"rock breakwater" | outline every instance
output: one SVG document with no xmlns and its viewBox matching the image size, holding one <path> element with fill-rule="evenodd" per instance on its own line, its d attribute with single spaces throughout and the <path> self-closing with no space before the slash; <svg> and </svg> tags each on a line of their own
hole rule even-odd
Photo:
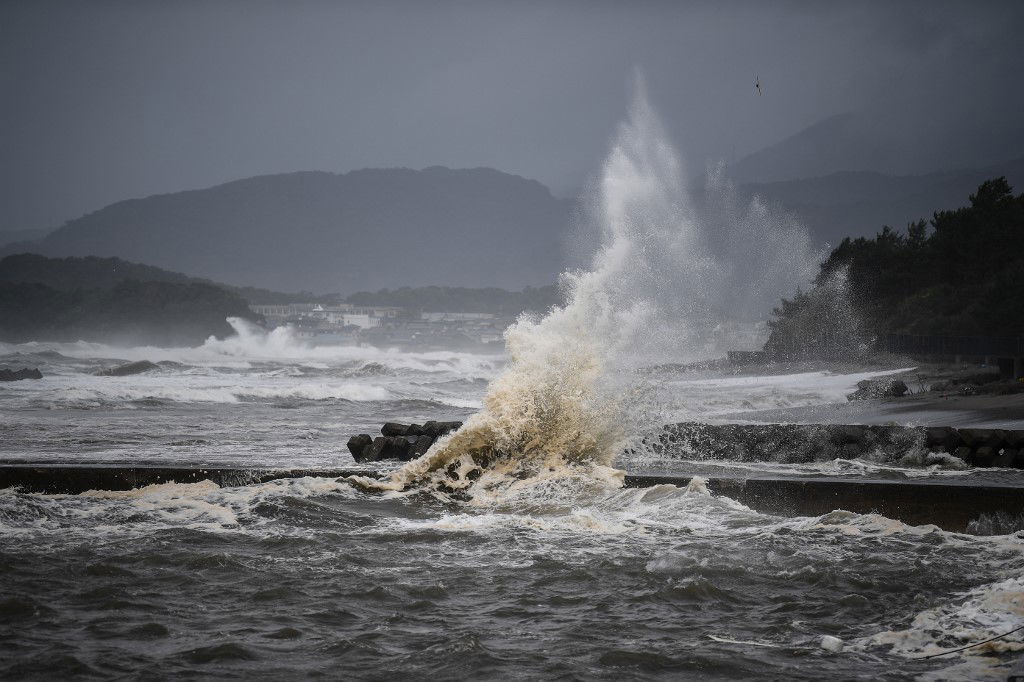
<svg viewBox="0 0 1024 682">
<path fill-rule="evenodd" d="M 639 447 L 626 450 L 629 455 L 644 450 L 660 457 L 683 459 L 794 463 L 804 463 L 856 458 L 907 465 L 941 465 L 954 468 L 981 467 L 1024 468 L 1024 430 L 878 425 L 790 424 L 711 424 L 699 422 L 684 422 L 665 426 L 662 430 L 643 439 Z M 430 421 L 420 424 L 384 423 L 379 437 L 362 434 L 349 438 L 348 448 L 357 463 L 390 460 L 409 461 L 423 455 L 438 438 L 460 428 L 463 423 Z"/>
<path fill-rule="evenodd" d="M 799 463 L 858 458 L 904 464 L 1024 468 L 1024 430 L 935 427 L 914 427 L 890 425 L 770 424 L 715 424 L 685 422 L 665 426 L 661 432 L 645 438 L 641 446 L 660 456 L 676 458 Z"/>
<path fill-rule="evenodd" d="M 448 422 L 428 421 L 423 424 L 402 424 L 390 422 L 383 425 L 381 429 L 381 435 L 375 438 L 367 434 L 360 434 L 349 439 L 347 446 L 355 462 L 371 462 L 391 459 L 402 461 L 410 461 L 423 455 L 438 438 L 458 429 L 462 426 L 462 422 Z"/>
</svg>

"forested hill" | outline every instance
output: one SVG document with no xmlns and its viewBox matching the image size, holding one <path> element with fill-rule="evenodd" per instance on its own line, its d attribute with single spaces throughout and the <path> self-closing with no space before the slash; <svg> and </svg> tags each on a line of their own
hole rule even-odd
<svg viewBox="0 0 1024 682">
<path fill-rule="evenodd" d="M 122 201 L 72 221 L 34 243 L 8 245 L 0 255 L 29 251 L 50 256 L 114 256 L 236 285 L 264 286 L 270 289 L 349 293 L 403 285 L 495 286 L 516 289 L 529 285 L 545 285 L 555 280 L 564 263 L 563 243 L 573 205 L 571 201 L 556 198 L 538 182 L 486 168 L 461 170 L 433 167 L 422 170 L 398 169 L 367 169 L 343 174 L 304 172 L 248 178 L 210 188 Z"/>
<path fill-rule="evenodd" d="M 53 259 L 31 254 L 19 254 L 0 259 L 0 342 L 89 340 L 131 345 L 196 345 L 212 335 L 223 337 L 233 332 L 225 319 L 232 316 L 258 320 L 250 311 L 246 300 L 238 293 L 222 286 L 153 267 L 112 258 L 77 258 Z"/>
<path fill-rule="evenodd" d="M 901 333 L 959 336 L 1024 336 L 1024 193 L 1015 196 L 1005 177 L 984 182 L 969 198 L 969 205 L 956 209 L 935 212 L 931 220 L 911 223 L 905 231 L 886 227 L 873 238 L 844 239 L 822 264 L 814 289 L 784 302 L 768 325 L 773 329 L 768 347 L 785 347 L 800 339 L 814 339 L 845 323 L 834 316 L 842 314 L 840 297 L 847 299 L 868 334 Z"/>
</svg>

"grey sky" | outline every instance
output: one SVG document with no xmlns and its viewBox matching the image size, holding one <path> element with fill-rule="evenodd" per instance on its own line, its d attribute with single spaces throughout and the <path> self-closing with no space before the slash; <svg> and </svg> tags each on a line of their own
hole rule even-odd
<svg viewBox="0 0 1024 682">
<path fill-rule="evenodd" d="M 535 178 L 560 191 L 579 186 L 596 169 L 625 106 L 631 69 L 643 68 L 654 101 L 693 171 L 712 160 L 739 158 L 837 112 L 865 112 L 877 125 L 933 143 L 947 133 L 961 137 L 1021 128 L 1024 3 L 862 2 L 421 2 L 85 1 L 0 3 L 0 229 L 50 227 L 119 199 L 204 186 L 251 175 L 309 169 L 344 171 L 367 166 L 489 166 Z M 753 94 L 753 76 L 762 78 L 764 97 Z M 1024 154 L 1010 145 L 1005 157 Z"/>
</svg>

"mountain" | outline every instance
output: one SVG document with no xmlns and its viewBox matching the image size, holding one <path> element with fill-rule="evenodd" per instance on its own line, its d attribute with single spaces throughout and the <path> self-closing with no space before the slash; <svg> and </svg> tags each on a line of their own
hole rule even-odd
<svg viewBox="0 0 1024 682">
<path fill-rule="evenodd" d="M 764 183 L 750 183 L 739 186 L 739 193 L 748 197 L 757 195 L 768 202 L 776 202 L 800 218 L 818 243 L 836 245 L 845 237 L 873 236 L 885 225 L 903 229 L 911 221 L 930 219 L 935 211 L 954 208 L 984 181 L 1004 176 L 1013 187 L 1024 187 L 1024 157 L 1012 161 L 980 168 L 912 176 L 896 176 L 873 172 L 839 172 L 819 177 Z"/>
<path fill-rule="evenodd" d="M 36 242 L 12 244 L 0 249 L 0 255 L 29 251 L 50 256 L 114 256 L 238 285 L 261 285 L 272 289 L 350 292 L 406 285 L 494 286 L 509 288 L 550 284 L 562 268 L 562 244 L 573 203 L 553 196 L 538 182 L 484 168 L 461 170 L 433 167 L 422 170 L 398 169 L 366 169 L 343 174 L 304 172 L 254 177 L 209 188 L 118 202 L 70 222 Z"/>
<path fill-rule="evenodd" d="M 727 174 L 739 183 L 763 183 L 824 176 L 843 171 L 875 172 L 890 175 L 921 175 L 941 171 L 988 166 L 1024 155 L 1024 127 L 1015 122 L 1009 125 L 943 127 L 939 122 L 903 116 L 898 111 L 880 113 L 839 114 L 820 121 L 782 140 L 743 158 L 729 167 Z"/>
</svg>

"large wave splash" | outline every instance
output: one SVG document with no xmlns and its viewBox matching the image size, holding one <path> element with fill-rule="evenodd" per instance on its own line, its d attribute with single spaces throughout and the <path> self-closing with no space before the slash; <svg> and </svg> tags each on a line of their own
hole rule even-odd
<svg viewBox="0 0 1024 682">
<path fill-rule="evenodd" d="M 816 261 L 805 231 L 793 222 L 781 220 L 756 199 L 745 212 L 739 208 L 734 188 L 713 176 L 704 206 L 698 211 L 688 197 L 682 164 L 648 98 L 642 78 L 637 76 L 626 122 L 621 123 L 589 205 L 590 222 L 601 234 L 590 270 L 563 274 L 561 284 L 566 294 L 566 306 L 552 308 L 544 318 L 522 317 L 504 335 L 509 358 L 505 371 L 489 385 L 482 411 L 472 416 L 459 431 L 435 444 L 424 456 L 404 466 L 382 482 L 359 477 L 353 482 L 376 489 L 403 490 L 422 484 L 448 493 L 472 490 L 474 495 L 571 468 L 621 485 L 622 473 L 609 468 L 627 440 L 651 414 L 638 407 L 645 392 L 635 368 L 672 357 L 700 346 L 736 314 L 750 313 L 752 297 L 809 279 Z"/>
</svg>

